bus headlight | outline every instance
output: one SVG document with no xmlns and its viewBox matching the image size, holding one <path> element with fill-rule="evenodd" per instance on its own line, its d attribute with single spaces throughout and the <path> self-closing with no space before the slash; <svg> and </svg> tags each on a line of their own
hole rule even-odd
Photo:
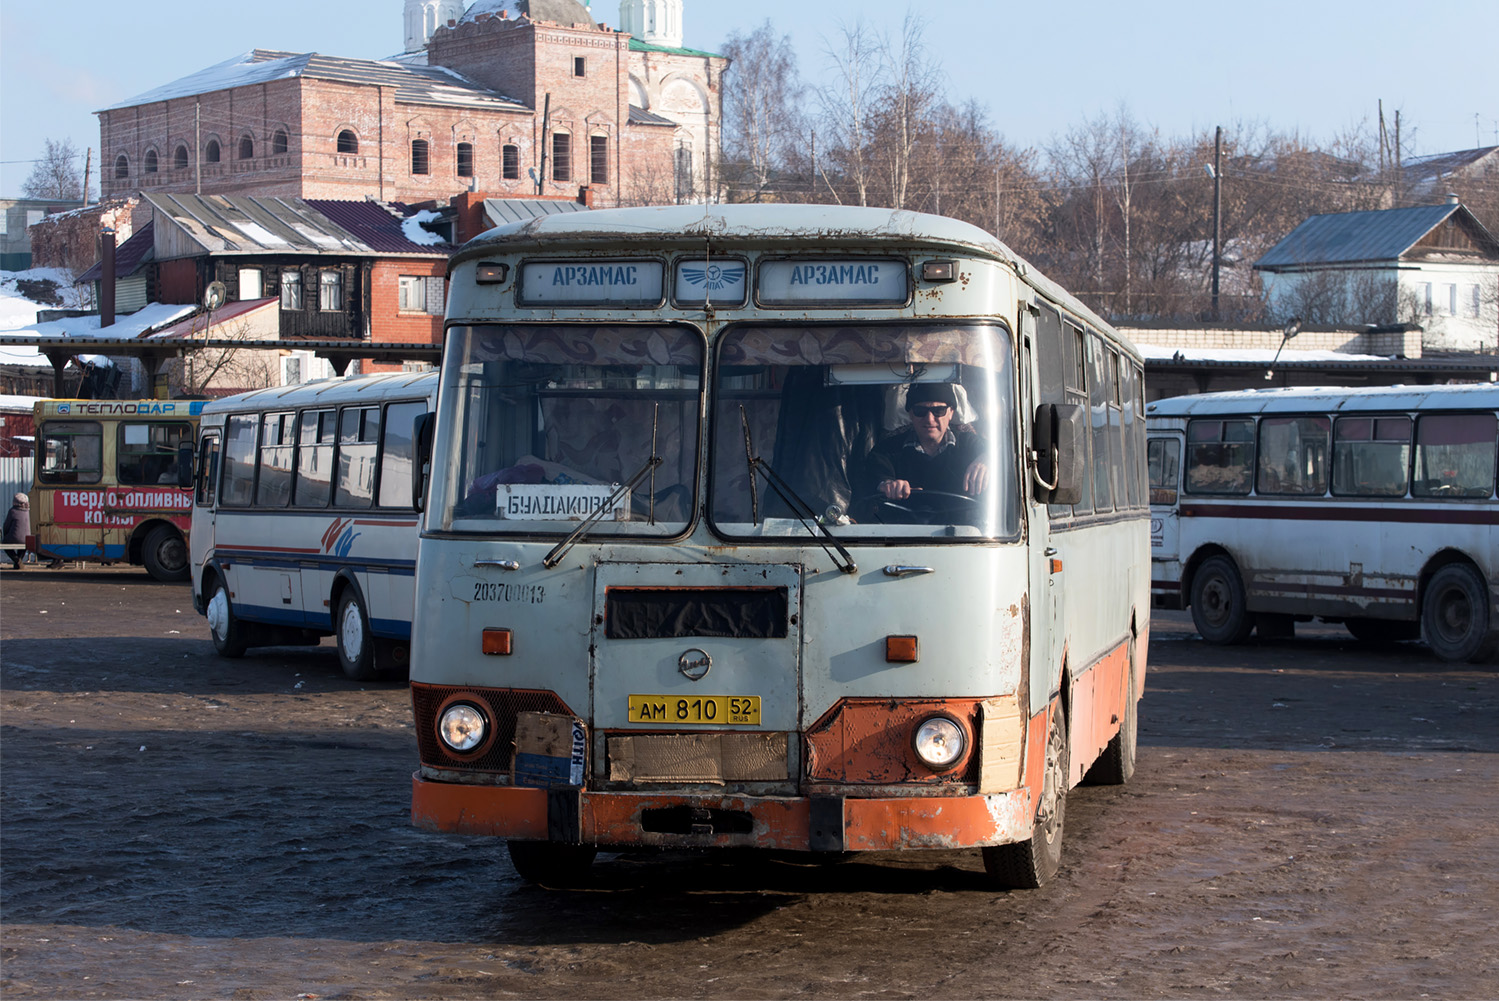
<svg viewBox="0 0 1499 1001">
<path fill-rule="evenodd" d="M 944 770 L 949 768 L 963 757 L 966 747 L 966 738 L 963 728 L 954 720 L 946 716 L 931 716 L 917 726 L 914 736 L 914 750 L 923 763 L 935 770 Z"/>
<path fill-rule="evenodd" d="M 438 722 L 437 730 L 440 738 L 449 749 L 460 754 L 471 752 L 483 743 L 487 735 L 488 721 L 482 712 L 472 704 L 456 703 L 444 710 Z"/>
</svg>

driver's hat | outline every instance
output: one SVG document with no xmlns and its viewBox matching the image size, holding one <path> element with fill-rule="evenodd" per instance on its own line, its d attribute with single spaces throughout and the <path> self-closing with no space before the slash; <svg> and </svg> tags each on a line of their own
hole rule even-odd
<svg viewBox="0 0 1499 1001">
<path fill-rule="evenodd" d="M 908 390 L 905 403 L 905 408 L 909 413 L 918 403 L 943 403 L 955 410 L 957 406 L 956 395 L 952 384 L 944 383 L 916 383 L 911 385 Z"/>
</svg>

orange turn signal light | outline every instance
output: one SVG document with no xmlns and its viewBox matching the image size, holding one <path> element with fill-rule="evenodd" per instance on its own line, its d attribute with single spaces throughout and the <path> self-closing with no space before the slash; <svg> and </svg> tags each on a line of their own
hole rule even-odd
<svg viewBox="0 0 1499 1001">
<path fill-rule="evenodd" d="M 486 655 L 496 655 L 507 656 L 512 654 L 512 631 L 507 628 L 484 628 L 482 635 L 482 652 Z"/>
<path fill-rule="evenodd" d="M 918 661 L 918 638 L 913 635 L 891 635 L 886 637 L 886 661 L 893 663 L 913 663 Z"/>
<path fill-rule="evenodd" d="M 1054 558 L 1050 560 L 1050 572 L 1054 574 L 1063 571 L 1063 560 Z"/>
</svg>

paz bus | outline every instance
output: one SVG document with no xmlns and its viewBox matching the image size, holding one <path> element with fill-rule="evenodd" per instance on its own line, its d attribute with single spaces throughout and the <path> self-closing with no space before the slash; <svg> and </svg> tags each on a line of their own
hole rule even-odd
<svg viewBox="0 0 1499 1001">
<path fill-rule="evenodd" d="M 413 780 L 412 822 L 428 830 L 502 837 L 522 878 L 555 886 L 583 878 L 600 848 L 732 847 L 832 854 L 893 849 L 981 847 L 986 873 L 1002 886 L 1037 887 L 1057 871 L 1068 790 L 1084 779 L 1120 783 L 1132 774 L 1149 626 L 1148 535 L 1141 356 L 1114 329 L 984 231 L 950 219 L 890 210 L 817 206 L 699 206 L 592 211 L 495 228 L 454 256 L 437 412 L 417 438 L 426 489 L 417 571 L 410 683 L 420 761 Z M 918 449 L 955 477 L 909 473 Z"/>
<path fill-rule="evenodd" d="M 46 400 L 35 403 L 36 455 L 30 500 L 33 537 L 28 547 L 41 559 L 122 562 L 143 566 L 155 579 L 172 582 L 187 580 L 193 442 L 203 401 Z"/>
<path fill-rule="evenodd" d="M 1495 498 L 1496 444 L 1499 440 L 1499 387 L 1485 385 L 1358 388 L 1297 388 L 1217 393 L 1160 400 L 1148 406 L 1153 598 L 1158 607 L 1190 608 L 1197 630 L 1208 642 L 1242 643 L 1256 629 L 1285 635 L 1299 618 L 1343 623 L 1356 638 L 1382 642 L 1422 638 L 1439 657 L 1450 661 L 1483 660 L 1493 653 L 1499 621 L 1499 513 Z"/>
<path fill-rule="evenodd" d="M 206 616 L 214 645 L 222 656 L 234 658 L 257 646 L 315 644 L 331 633 L 344 674 L 357 681 L 403 673 L 410 639 L 417 522 L 412 499 L 413 434 L 416 420 L 435 406 L 435 373 L 392 373 L 254 391 L 215 401 L 204 408 L 198 447 L 198 475 L 193 499 L 191 564 L 195 610 Z"/>
</svg>

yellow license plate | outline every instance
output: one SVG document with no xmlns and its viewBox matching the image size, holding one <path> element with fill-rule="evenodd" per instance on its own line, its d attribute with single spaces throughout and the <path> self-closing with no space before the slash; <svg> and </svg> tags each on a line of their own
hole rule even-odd
<svg viewBox="0 0 1499 1001">
<path fill-rule="evenodd" d="M 664 725 L 719 724 L 759 726 L 761 721 L 761 698 L 757 696 L 695 696 L 687 697 L 660 695 L 629 695 L 629 722 Z"/>
</svg>

